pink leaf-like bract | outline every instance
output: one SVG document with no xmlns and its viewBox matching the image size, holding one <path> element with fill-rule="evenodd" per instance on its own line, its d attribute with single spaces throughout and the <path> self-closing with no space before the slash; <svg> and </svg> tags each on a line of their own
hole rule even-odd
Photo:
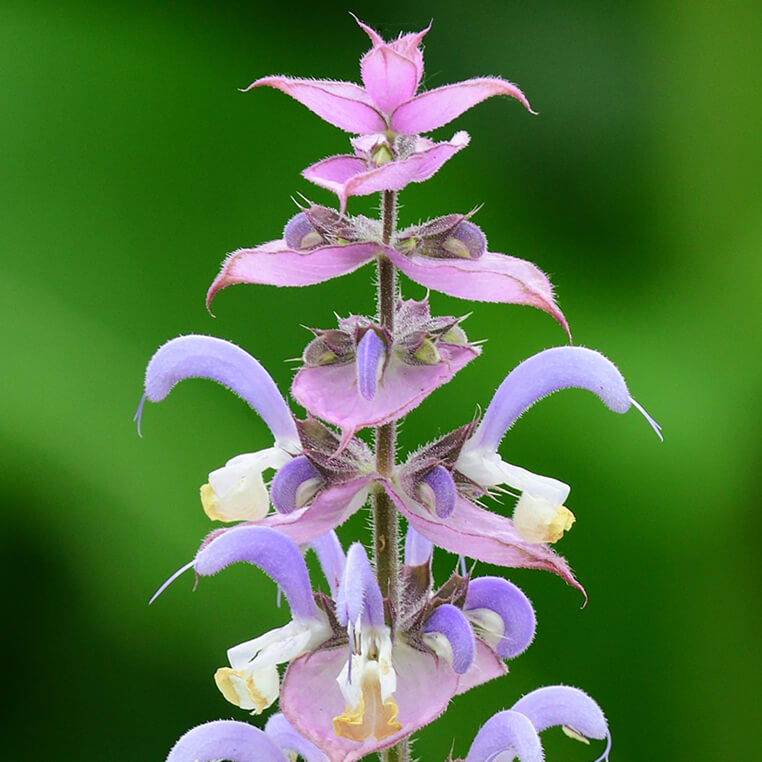
<svg viewBox="0 0 762 762">
<path fill-rule="evenodd" d="M 325 534 L 341 524 L 363 505 L 367 497 L 367 487 L 375 475 L 366 475 L 345 483 L 321 490 L 310 504 L 289 514 L 272 514 L 256 524 L 277 529 L 298 544 L 305 544 Z"/>
<path fill-rule="evenodd" d="M 244 90 L 248 91 L 259 86 L 268 86 L 280 90 L 304 105 L 327 122 L 350 133 L 372 133 L 386 130 L 385 120 L 372 104 L 370 97 L 362 87 L 354 83 L 325 80 L 295 79 L 283 76 L 268 76 L 257 80 Z"/>
<path fill-rule="evenodd" d="M 332 762 L 355 762 L 381 749 L 391 746 L 437 718 L 446 708 L 458 685 L 458 678 L 446 661 L 397 642 L 392 653 L 392 660 L 397 676 L 397 688 L 393 696 L 399 709 L 397 719 L 402 726 L 401 730 L 381 740 L 371 737 L 363 742 L 355 741 L 335 735 L 333 727 L 333 718 L 345 712 L 346 704 L 336 679 L 347 660 L 348 654 L 346 648 L 320 651 L 300 657 L 290 664 L 284 678 L 280 698 L 280 707 L 295 729 L 322 750 Z"/>
<path fill-rule="evenodd" d="M 421 150 L 413 152 L 408 156 L 374 168 L 368 168 L 364 159 L 349 155 L 341 155 L 327 158 L 305 169 L 302 174 L 308 180 L 337 194 L 340 200 L 342 213 L 346 206 L 347 199 L 352 196 L 361 196 L 385 190 L 400 191 L 412 182 L 420 183 L 432 177 L 448 160 L 469 143 L 469 135 L 461 130 L 450 141 L 431 144 Z"/>
<path fill-rule="evenodd" d="M 361 395 L 356 382 L 355 363 L 302 368 L 295 376 L 291 390 L 295 399 L 312 414 L 342 429 L 344 443 L 359 429 L 370 426 L 378 426 L 397 419 L 409 412 L 438 387 L 448 382 L 458 371 L 480 353 L 474 347 L 441 343 L 437 345 L 442 362 L 431 365 L 407 365 L 394 358 L 384 372 L 373 397 L 369 401 Z"/>
<path fill-rule="evenodd" d="M 555 573 L 586 596 L 584 589 L 574 577 L 565 560 L 556 554 L 547 544 L 526 542 L 518 535 L 511 520 L 479 507 L 459 495 L 456 499 L 456 508 L 446 519 L 440 519 L 413 500 L 404 500 L 401 491 L 387 481 L 384 485 L 387 492 L 415 530 L 435 544 L 449 551 L 489 563 L 512 568 L 529 568 L 545 570 Z"/>
<path fill-rule="evenodd" d="M 525 260 L 503 254 L 487 252 L 478 259 L 446 259 L 425 257 L 418 255 L 406 256 L 394 250 L 384 249 L 386 253 L 395 265 L 412 280 L 426 287 L 458 298 L 480 301 L 519 304 L 536 307 L 550 314 L 570 336 L 567 321 L 555 302 L 551 285 L 547 277 L 533 264 Z"/>
<path fill-rule="evenodd" d="M 505 95 L 516 98 L 532 113 L 534 114 L 526 98 L 517 86 L 501 78 L 489 77 L 487 78 L 476 78 L 453 84 L 447 85 L 423 93 L 396 108 L 391 118 L 391 128 L 398 133 L 420 134 L 428 132 L 446 124 L 485 99 L 498 95 Z"/>
<path fill-rule="evenodd" d="M 224 261 L 220 272 L 208 290 L 206 301 L 208 307 L 216 294 L 227 286 L 243 283 L 283 286 L 308 286 L 323 282 L 352 272 L 375 258 L 380 249 L 377 244 L 370 242 L 353 244 L 320 246 L 314 249 L 301 251 L 288 248 L 284 240 L 276 240 L 252 249 L 240 249 L 230 254 Z"/>
</svg>

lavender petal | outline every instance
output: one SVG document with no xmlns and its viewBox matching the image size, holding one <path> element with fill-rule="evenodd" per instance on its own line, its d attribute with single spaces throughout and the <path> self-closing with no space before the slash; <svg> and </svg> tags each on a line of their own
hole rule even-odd
<svg viewBox="0 0 762 762">
<path fill-rule="evenodd" d="M 375 395 L 377 386 L 386 358 L 386 346 L 384 342 L 378 335 L 375 330 L 370 329 L 364 334 L 357 347 L 356 362 L 357 384 L 363 398 L 368 401 L 372 400 Z"/>
<path fill-rule="evenodd" d="M 233 762 L 288 762 L 286 756 L 264 732 L 246 723 L 228 720 L 218 720 L 195 727 L 180 738 L 168 755 L 166 762 L 213 762 L 221 760 L 229 760 Z"/>
<path fill-rule="evenodd" d="M 512 759 L 518 756 L 520 762 L 543 762 L 543 750 L 537 733 L 528 718 L 516 711 L 506 710 L 496 714 L 485 723 L 477 734 L 464 762 L 489 762 L 502 757 L 502 753 L 506 753 L 505 758 Z"/>
<path fill-rule="evenodd" d="M 430 487 L 434 497 L 434 507 L 436 514 L 439 518 L 446 518 L 451 514 L 455 506 L 456 489 L 451 472 L 442 466 L 436 466 L 423 477 L 423 482 Z"/>
<path fill-rule="evenodd" d="M 214 574 L 232 563 L 244 561 L 259 567 L 279 585 L 287 599 L 295 619 L 319 619 L 319 613 L 313 597 L 307 566 L 297 544 L 276 530 L 265 527 L 243 525 L 217 537 L 199 551 L 194 562 L 195 571 L 203 577 Z"/>
<path fill-rule="evenodd" d="M 424 624 L 424 633 L 440 633 L 448 640 L 452 650 L 452 668 L 458 674 L 464 674 L 471 666 L 474 660 L 475 652 L 475 638 L 469 621 L 460 609 L 450 604 L 444 604 L 437 607 Z"/>
<path fill-rule="evenodd" d="M 603 355 L 593 350 L 582 347 L 563 346 L 545 350 L 526 359 L 510 372 L 501 384 L 489 405 L 480 424 L 469 445 L 490 450 L 496 450 L 506 431 L 510 428 L 520 415 L 540 399 L 558 390 L 569 388 L 579 388 L 586 389 L 596 394 L 609 409 L 618 413 L 624 413 L 630 408 L 631 400 L 625 381 L 618 369 Z"/>
<path fill-rule="evenodd" d="M 211 336 L 189 335 L 170 340 L 158 349 L 147 366 L 145 380 L 145 396 L 154 403 L 163 400 L 178 382 L 188 378 L 205 378 L 218 382 L 238 395 L 258 412 L 270 429 L 278 445 L 291 452 L 297 452 L 300 448 L 296 426 L 286 403 L 272 378 L 257 360 L 235 344 Z"/>
<path fill-rule="evenodd" d="M 523 652 L 529 645 L 534 637 L 536 626 L 536 618 L 531 603 L 524 593 L 515 585 L 500 577 L 486 576 L 473 579 L 469 583 L 464 610 L 467 615 L 470 610 L 479 609 L 488 609 L 496 613 L 503 620 L 503 632 L 494 648 L 495 652 L 503 659 L 513 658 Z"/>
<path fill-rule="evenodd" d="M 329 762 L 329 758 L 312 743 L 297 732 L 283 714 L 278 713 L 271 716 L 266 723 L 265 730 L 266 735 L 274 741 L 277 746 L 287 754 L 295 753 L 307 762 Z"/>
<path fill-rule="evenodd" d="M 383 598 L 363 544 L 356 542 L 349 547 L 343 576 L 336 595 L 336 618 L 342 626 L 356 623 L 361 620 L 370 627 L 380 627 L 384 625 Z"/>
<path fill-rule="evenodd" d="M 311 541 L 310 545 L 316 553 L 322 570 L 330 588 L 332 597 L 336 597 L 346 564 L 346 557 L 335 530 L 331 531 Z"/>
<path fill-rule="evenodd" d="M 598 704 L 589 696 L 579 689 L 568 686 L 548 686 L 532 691 L 513 705 L 512 710 L 526 716 L 539 733 L 550 727 L 559 725 L 568 727 L 581 736 L 600 740 L 609 738 L 607 722 Z"/>
<path fill-rule="evenodd" d="M 424 537 L 414 529 L 412 525 L 409 525 L 406 533 L 404 553 L 404 564 L 411 566 L 419 566 L 430 562 L 433 554 L 433 543 Z"/>
</svg>

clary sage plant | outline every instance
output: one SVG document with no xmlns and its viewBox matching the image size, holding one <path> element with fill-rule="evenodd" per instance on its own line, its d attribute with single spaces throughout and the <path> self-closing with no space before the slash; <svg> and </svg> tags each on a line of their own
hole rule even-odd
<svg viewBox="0 0 762 762">
<path fill-rule="evenodd" d="M 506 661 L 520 655 L 534 639 L 535 615 L 528 598 L 506 578 L 469 574 L 464 557 L 507 568 L 525 567 L 551 571 L 582 591 L 565 561 L 551 547 L 572 525 L 575 517 L 565 506 L 570 486 L 501 460 L 498 446 L 516 419 L 543 396 L 570 387 L 589 389 L 617 414 L 636 406 L 659 434 L 659 427 L 631 397 L 621 373 L 606 357 L 590 349 L 565 344 L 531 356 L 509 372 L 480 417 L 399 460 L 395 433 L 402 418 L 481 353 L 455 317 L 431 315 L 429 302 L 403 298 L 398 272 L 426 288 L 468 300 L 528 305 L 545 311 L 570 334 L 547 277 L 531 262 L 488 250 L 486 237 L 467 213 L 451 214 L 400 230 L 397 226 L 397 195 L 408 183 L 428 180 L 470 140 L 464 131 L 441 143 L 422 137 L 490 96 L 507 95 L 532 110 L 518 87 L 498 77 L 478 78 L 418 93 L 423 71 L 421 44 L 428 29 L 386 43 L 373 29 L 357 21 L 372 43 L 360 62 L 362 84 L 273 76 L 256 80 L 249 89 L 267 86 L 279 89 L 351 136 L 352 153 L 323 159 L 303 171 L 308 180 L 337 194 L 338 209 L 307 203 L 286 223 L 283 238 L 229 254 L 208 292 L 207 305 L 226 286 L 243 283 L 303 287 L 339 277 L 372 262 L 378 284 L 375 316 L 351 315 L 313 333 L 291 387 L 292 397 L 307 411 L 304 419 L 295 416 L 269 374 L 252 355 L 230 342 L 207 336 L 181 336 L 161 346 L 147 365 L 144 401 L 160 402 L 181 379 L 209 378 L 231 389 L 261 416 L 274 437 L 271 448 L 237 455 L 212 473 L 201 489 L 202 506 L 210 519 L 231 525 L 213 530 L 191 561 L 158 590 L 189 568 L 203 578 L 241 560 L 256 565 L 272 578 L 290 605 L 291 622 L 232 647 L 213 679 L 224 697 L 241 710 L 241 720 L 219 720 L 191 729 L 170 751 L 167 762 L 284 762 L 300 757 L 310 762 L 351 762 L 379 752 L 384 760 L 408 761 L 411 734 L 440 717 L 454 696 L 507 673 Z M 543 760 L 539 732 L 560 724 L 572 738 L 605 742 L 601 759 L 607 759 L 611 737 L 603 714 L 594 700 L 576 687 L 552 686 L 535 690 L 484 722 L 464 761 Z M 360 509 L 371 513 L 373 545 L 340 542 L 335 530 Z M 380 220 L 346 213 L 350 197 L 380 193 Z M 438 547 L 462 557 L 448 580 L 434 580 L 431 560 Z M 495 490 L 517 496 L 511 519 L 485 509 L 479 501 Z M 330 595 L 314 588 L 303 555 L 315 552 Z M 245 713 L 259 714 L 278 701 L 279 709 L 261 729 L 244 720 Z M 357 433 L 371 429 L 373 447 Z"/>
</svg>

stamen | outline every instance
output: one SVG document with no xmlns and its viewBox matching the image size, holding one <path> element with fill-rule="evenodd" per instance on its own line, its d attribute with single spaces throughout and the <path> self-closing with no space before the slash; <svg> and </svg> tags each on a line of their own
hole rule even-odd
<svg viewBox="0 0 762 762">
<path fill-rule="evenodd" d="M 661 427 L 634 398 L 630 397 L 630 401 L 635 408 L 642 414 L 653 429 L 661 441 L 663 442 L 663 437 Z"/>
<path fill-rule="evenodd" d="M 171 575 L 159 588 L 150 599 L 148 605 L 151 605 L 167 587 L 186 571 L 194 566 L 195 559 L 183 566 Z"/>
</svg>

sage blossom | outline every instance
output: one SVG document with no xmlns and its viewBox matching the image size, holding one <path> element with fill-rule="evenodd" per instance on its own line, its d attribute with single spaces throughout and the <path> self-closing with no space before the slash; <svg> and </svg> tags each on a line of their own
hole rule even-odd
<svg viewBox="0 0 762 762">
<path fill-rule="evenodd" d="M 262 568 L 279 586 L 291 607 L 292 619 L 288 624 L 228 649 L 229 667 L 218 668 L 214 679 L 223 696 L 236 706 L 259 715 L 280 696 L 280 706 L 290 725 L 335 762 L 351 762 L 392 744 L 441 715 L 453 696 L 506 673 L 504 659 L 514 658 L 525 650 L 534 636 L 535 616 L 530 602 L 518 588 L 502 578 L 452 575 L 442 587 L 434 588 L 431 570 L 432 545 L 410 529 L 402 575 L 404 589 L 399 610 L 390 614 L 361 543 L 353 543 L 345 555 L 333 531 L 312 543 L 332 595 L 313 592 L 307 568 L 297 544 L 275 529 L 242 524 L 219 533 L 203 543 L 194 560 L 173 574 L 152 599 L 191 567 L 199 577 L 213 575 L 232 563 L 244 561 Z M 280 687 L 279 664 L 288 664 Z"/>
</svg>

